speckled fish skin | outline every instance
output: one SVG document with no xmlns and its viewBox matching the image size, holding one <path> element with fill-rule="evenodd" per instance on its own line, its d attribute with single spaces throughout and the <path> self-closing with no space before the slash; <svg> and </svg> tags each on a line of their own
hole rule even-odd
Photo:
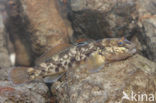
<svg viewBox="0 0 156 103">
<path fill-rule="evenodd" d="M 53 56 L 48 58 L 43 62 L 37 65 L 33 68 L 28 68 L 26 72 L 29 80 L 34 80 L 34 79 L 39 77 L 43 78 L 54 75 L 59 74 L 66 72 L 69 68 L 71 68 L 76 64 L 81 65 L 81 61 L 84 61 L 88 59 L 92 56 L 92 60 L 99 58 L 98 59 L 99 63 L 102 64 L 108 63 L 125 59 L 131 56 L 136 53 L 136 51 L 135 44 L 132 43 L 127 40 L 123 40 L 121 44 L 121 42 L 120 38 L 107 38 L 109 39 L 104 39 L 96 41 L 94 41 L 82 44 L 82 43 L 79 45 L 73 46 L 64 50 L 65 51 L 60 52 L 57 54 Z M 17 78 L 17 77 L 13 75 L 13 76 Z M 79 62 L 80 64 L 78 64 Z M 16 71 L 15 69 L 14 71 Z M 13 72 L 12 74 L 14 74 Z"/>
<path fill-rule="evenodd" d="M 55 55 L 55 56 L 49 58 L 44 62 L 36 66 L 35 68 L 39 68 L 36 70 L 28 70 L 29 73 L 31 78 L 33 79 L 38 76 L 40 76 L 44 77 L 50 75 L 54 75 L 60 73 L 65 72 L 75 63 L 77 63 L 83 60 L 86 60 L 89 56 L 97 54 L 102 57 L 103 61 L 103 63 L 108 63 L 114 61 L 125 59 L 130 56 L 131 56 L 136 52 L 135 45 L 132 43 L 126 40 L 127 41 L 123 41 L 122 45 L 119 45 L 119 38 L 113 38 L 109 39 L 105 39 L 88 43 L 85 43 L 83 46 L 82 44 L 80 45 L 74 46 L 65 50 L 60 53 Z"/>
</svg>

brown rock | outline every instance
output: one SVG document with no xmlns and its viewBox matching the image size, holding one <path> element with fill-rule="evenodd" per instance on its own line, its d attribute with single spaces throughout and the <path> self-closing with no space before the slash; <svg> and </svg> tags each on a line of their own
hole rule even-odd
<svg viewBox="0 0 156 103">
<path fill-rule="evenodd" d="M 45 0 L 47 1 L 37 0 L 32 1 L 30 0 L 9 0 L 7 3 L 7 8 L 8 18 L 6 22 L 8 33 L 9 31 L 10 38 L 13 42 L 16 54 L 16 65 L 21 66 L 30 66 L 34 65 L 34 62 L 36 58 L 48 50 L 62 44 L 70 42 L 69 37 L 71 40 L 72 33 L 72 29 L 70 24 L 68 20 L 67 19 L 67 11 L 65 6 L 61 6 L 62 4 L 56 0 Z"/>
<path fill-rule="evenodd" d="M 109 11 L 112 7 L 116 5 L 116 3 L 121 1 L 122 0 L 115 1 L 101 0 L 71 0 L 71 6 L 73 11 L 78 11 L 86 9 L 96 10 L 101 11 Z"/>
<path fill-rule="evenodd" d="M 72 68 L 67 72 L 66 76 L 63 81 L 59 81 L 55 83 L 54 84 L 51 89 L 53 93 L 57 96 L 57 100 L 61 103 L 96 103 L 94 102 L 103 103 L 134 103 L 139 101 L 138 96 L 145 93 L 146 93 L 148 97 L 150 93 L 151 94 L 155 95 L 156 92 L 155 87 L 156 86 L 155 82 L 156 76 L 155 77 L 156 64 L 139 55 L 135 55 L 124 61 L 121 61 L 115 62 L 105 66 L 101 71 L 98 72 L 88 73 L 84 71 L 88 71 L 89 68 L 84 66 L 86 63 L 82 64 L 78 67 Z M 136 93 L 137 95 L 136 100 L 138 101 L 133 101 L 133 98 L 131 98 L 131 93 Z M 123 95 L 123 93 L 125 93 L 129 96 L 130 100 L 122 99 Z M 151 102 L 147 102 L 145 103 L 149 103 Z"/>
<path fill-rule="evenodd" d="M 67 25 L 67 19 L 62 17 L 61 14 L 62 12 L 59 11 L 59 6 L 57 0 L 32 0 L 21 0 L 21 4 L 22 4 L 25 16 L 29 19 L 30 23 L 30 27 L 29 29 L 32 33 L 32 39 L 31 37 L 33 51 L 38 54 L 41 54 L 50 48 L 57 46 L 58 44 L 67 43 L 69 42 L 69 39 L 72 35 L 72 29 L 69 23 Z"/>
<path fill-rule="evenodd" d="M 30 31 L 29 33 L 27 29 L 28 25 L 28 21 L 24 18 L 22 16 L 21 6 L 17 0 L 9 0 L 7 3 L 5 11 L 7 11 L 8 18 L 6 19 L 5 24 L 7 29 L 6 29 L 9 35 L 9 39 L 10 39 L 13 45 L 14 50 L 16 55 L 16 60 L 15 65 L 18 66 L 29 66 L 33 64 L 34 53 L 32 53 L 30 37 Z M 12 52 L 10 49 L 9 52 Z"/>
</svg>

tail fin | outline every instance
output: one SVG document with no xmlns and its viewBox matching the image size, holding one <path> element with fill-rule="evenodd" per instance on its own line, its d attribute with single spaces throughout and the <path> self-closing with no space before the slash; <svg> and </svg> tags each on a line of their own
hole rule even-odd
<svg viewBox="0 0 156 103">
<path fill-rule="evenodd" d="M 15 84 L 21 84 L 25 83 L 30 82 L 29 77 L 29 75 L 27 71 L 28 71 L 29 67 L 16 67 L 12 69 L 11 69 L 9 73 L 9 80 L 10 80 Z"/>
</svg>

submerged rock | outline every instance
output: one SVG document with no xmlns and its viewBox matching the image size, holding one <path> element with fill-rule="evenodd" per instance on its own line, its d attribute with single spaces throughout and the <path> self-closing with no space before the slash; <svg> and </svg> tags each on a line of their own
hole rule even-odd
<svg viewBox="0 0 156 103">
<path fill-rule="evenodd" d="M 47 96 L 48 90 L 48 89 L 46 85 L 42 83 L 35 83 L 27 84 L 20 86 L 16 86 L 7 81 L 0 81 L 0 99 L 1 103 L 45 103 L 49 102 L 48 95 Z"/>
<path fill-rule="evenodd" d="M 102 70 L 98 72 L 88 73 L 86 72 L 89 68 L 85 66 L 87 64 L 85 63 L 70 69 L 66 74 L 66 77 L 64 77 L 63 81 L 59 81 L 55 83 L 54 84 L 51 89 L 53 93 L 57 96 L 57 100 L 61 103 L 96 103 L 94 102 L 103 103 L 130 103 L 134 103 L 131 98 L 129 99 L 131 100 L 122 99 L 123 95 L 123 93 L 126 93 L 130 98 L 130 96 L 132 92 L 132 91 L 137 94 L 142 94 L 146 93 L 147 95 L 156 93 L 155 86 L 156 86 L 155 82 L 156 76 L 155 77 L 156 64 L 149 60 L 137 54 L 130 58 L 126 60 L 116 62 L 105 65 L 105 66 Z"/>
<path fill-rule="evenodd" d="M 73 14 L 69 17 L 71 17 L 72 24 L 76 35 L 86 35 L 91 38 L 96 39 L 98 39 L 106 37 L 119 37 L 123 36 L 130 37 L 134 35 L 135 34 L 136 26 L 136 21 L 135 23 L 136 15 L 136 1 L 132 0 L 115 0 L 111 1 L 105 0 L 71 0 L 71 7 L 73 11 Z"/>
<path fill-rule="evenodd" d="M 21 0 L 21 3 L 23 10 L 24 15 L 26 16 L 30 23 L 29 31 L 31 31 L 32 32 L 31 39 L 33 51 L 38 54 L 42 54 L 43 53 L 47 50 L 60 44 L 67 43 L 71 40 L 68 39 L 72 36 L 72 29 L 70 25 L 70 24 L 65 16 L 63 16 L 63 13 L 65 14 L 66 12 L 61 12 L 60 8 L 64 6 L 59 6 L 62 4 L 59 4 L 58 0 L 43 0 L 45 1 L 39 0 Z"/>
<path fill-rule="evenodd" d="M 7 2 L 7 8 L 8 18 L 6 22 L 7 30 L 9 32 L 10 38 L 13 42 L 16 54 L 16 66 L 31 66 L 35 64 L 34 62 L 37 57 L 42 55 L 43 53 L 52 48 L 56 48 L 59 44 L 69 43 L 72 37 L 72 32 L 73 34 L 72 28 L 68 20 L 67 19 L 67 12 L 66 8 L 62 3 L 62 1 L 58 0 L 43 0 L 45 1 L 39 0 L 12 0 Z"/>
<path fill-rule="evenodd" d="M 29 66 L 33 64 L 34 54 L 32 51 L 31 46 L 30 36 L 30 32 L 27 30 L 28 26 L 28 22 L 25 17 L 24 19 L 22 16 L 23 14 L 22 15 L 21 5 L 18 4 L 17 0 L 6 0 L 6 7 L 5 11 L 7 12 L 7 16 L 8 16 L 5 22 L 7 33 L 8 31 L 9 38 L 13 46 L 15 55 L 16 55 L 15 65 L 18 66 Z M 11 52 L 10 49 L 9 52 Z"/>
<path fill-rule="evenodd" d="M 139 41 L 141 42 L 144 54 L 150 59 L 156 61 L 156 8 L 155 4 L 156 6 L 156 1 L 154 0 L 138 0 L 137 3 L 137 9 L 138 7 L 137 11 L 139 15 L 138 16 L 139 20 L 138 21 L 138 25 L 141 33 L 140 33 L 139 37 Z"/>
<path fill-rule="evenodd" d="M 11 66 L 11 62 L 9 58 L 9 53 L 7 49 L 7 35 L 4 23 L 4 21 L 6 13 L 4 9 L 5 9 L 5 8 L 4 4 L 0 2 L 0 69 L 7 67 L 10 67 Z"/>
</svg>

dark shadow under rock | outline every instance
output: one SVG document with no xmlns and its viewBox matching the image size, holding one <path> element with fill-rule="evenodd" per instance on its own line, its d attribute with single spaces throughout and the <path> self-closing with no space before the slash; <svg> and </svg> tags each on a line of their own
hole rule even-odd
<svg viewBox="0 0 156 103">
<path fill-rule="evenodd" d="M 6 9 L 8 17 L 6 21 L 5 20 L 6 29 L 9 35 L 9 37 L 13 45 L 15 51 L 16 57 L 15 65 L 18 66 L 32 66 L 34 62 L 35 55 L 32 51 L 32 47 L 31 49 L 32 43 L 30 39 L 31 37 L 31 33 L 28 29 L 30 24 L 29 19 L 24 16 L 21 3 L 17 0 L 12 0 L 14 1 L 8 1 L 6 7 Z"/>
<path fill-rule="evenodd" d="M 105 11 L 106 10 L 99 10 L 98 8 L 94 9 L 90 7 L 91 8 L 83 8 L 83 9 L 79 11 L 74 11 L 73 9 L 73 13 L 69 16 L 71 20 L 73 29 L 74 29 L 76 37 L 77 36 L 79 36 L 84 35 L 90 38 L 95 39 L 100 39 L 106 37 L 119 37 L 124 36 L 129 38 L 136 34 L 136 30 L 137 28 L 135 20 L 136 18 L 136 6 L 134 1 L 132 4 L 125 1 L 126 2 L 123 2 L 119 0 L 118 2 L 114 2 L 113 6 L 110 7 L 109 10 Z M 102 4 L 103 1 L 100 1 L 98 2 Z M 111 0 L 110 2 L 107 3 L 111 3 Z M 95 5 L 98 6 L 98 5 L 99 4 Z"/>
<path fill-rule="evenodd" d="M 72 23 L 72 24 L 75 34 L 76 38 L 80 37 L 78 36 L 83 36 L 85 35 L 90 38 L 97 39 L 107 37 L 110 31 L 109 25 L 105 18 L 106 16 L 106 14 L 96 11 L 88 10 L 82 10 L 84 11 L 72 12 L 74 13 L 70 16 Z"/>
</svg>

